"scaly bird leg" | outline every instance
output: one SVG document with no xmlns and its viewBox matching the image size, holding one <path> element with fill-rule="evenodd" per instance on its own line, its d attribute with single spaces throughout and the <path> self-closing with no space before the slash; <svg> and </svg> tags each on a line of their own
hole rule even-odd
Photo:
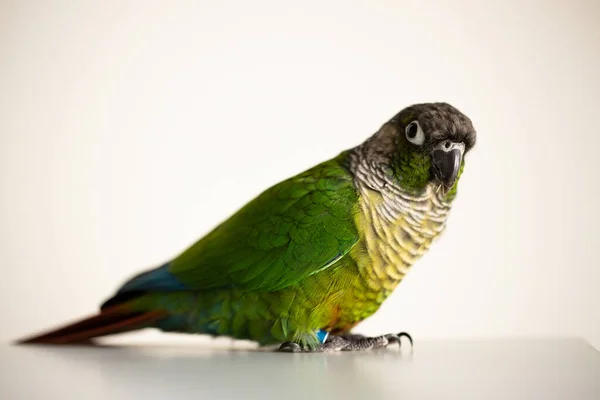
<svg viewBox="0 0 600 400">
<path fill-rule="evenodd" d="M 286 342 L 282 344 L 278 351 L 283 352 L 327 352 L 350 351 L 361 351 L 387 347 L 389 344 L 396 343 L 401 347 L 401 338 L 405 337 L 409 340 L 412 349 L 413 343 L 412 337 L 408 333 L 402 332 L 397 334 L 390 334 L 373 337 L 366 337 L 362 335 L 352 334 L 348 334 L 340 336 L 332 335 L 328 336 L 324 343 L 315 348 L 303 348 L 300 344 L 293 342 Z"/>
</svg>

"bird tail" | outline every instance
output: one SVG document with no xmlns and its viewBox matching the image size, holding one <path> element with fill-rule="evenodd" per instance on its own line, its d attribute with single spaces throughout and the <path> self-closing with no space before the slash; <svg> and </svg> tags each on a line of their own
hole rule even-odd
<svg viewBox="0 0 600 400">
<path fill-rule="evenodd" d="M 17 341 L 18 344 L 50 344 L 57 345 L 90 343 L 91 339 L 102 336 L 131 331 L 153 326 L 154 323 L 167 316 L 166 311 L 133 312 L 128 310 L 121 304 L 116 306 L 107 308 L 102 310 L 96 315 L 91 316 L 61 327 L 54 330 L 30 337 L 22 339 Z"/>
</svg>

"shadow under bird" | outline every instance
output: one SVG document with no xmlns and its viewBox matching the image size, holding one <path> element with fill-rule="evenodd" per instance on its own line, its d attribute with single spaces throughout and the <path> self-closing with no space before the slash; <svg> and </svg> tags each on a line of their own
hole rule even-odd
<svg viewBox="0 0 600 400">
<path fill-rule="evenodd" d="M 350 334 L 350 330 L 360 322 L 375 313 L 413 265 L 427 250 L 444 229 L 465 162 L 465 156 L 475 144 L 476 133 L 469 118 L 448 103 L 414 104 L 402 110 L 362 144 L 269 188 L 168 263 L 133 277 L 102 305 L 96 315 L 46 333 L 25 339 L 21 343 L 66 344 L 88 343 L 93 338 L 151 327 L 170 332 L 196 333 L 250 340 L 263 345 L 281 344 L 279 351 L 302 352 L 322 352 L 379 348 L 400 340 L 405 333 L 368 337 Z"/>
</svg>

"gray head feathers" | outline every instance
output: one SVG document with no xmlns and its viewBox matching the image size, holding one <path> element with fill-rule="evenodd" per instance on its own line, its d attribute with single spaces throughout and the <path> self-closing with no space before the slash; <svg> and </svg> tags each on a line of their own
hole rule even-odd
<svg viewBox="0 0 600 400">
<path fill-rule="evenodd" d="M 467 151 L 475 145 L 476 139 L 476 132 L 470 119 L 454 107 L 446 103 L 425 103 L 421 104 L 416 104 L 406 108 L 391 119 L 390 122 L 402 125 L 403 127 L 412 121 L 417 119 L 426 135 L 427 142 L 436 142 L 447 139 L 451 140 L 458 143 L 464 143 Z"/>
<path fill-rule="evenodd" d="M 387 163 L 398 150 L 400 145 L 405 141 L 405 127 L 416 119 L 421 127 L 425 135 L 425 141 L 421 147 L 424 150 L 432 149 L 437 143 L 447 139 L 457 143 L 464 143 L 466 154 L 476 143 L 476 132 L 470 119 L 454 107 L 446 103 L 424 103 L 412 105 L 402 110 L 380 128 L 373 136 L 368 139 L 359 147 L 361 154 L 373 163 Z"/>
</svg>

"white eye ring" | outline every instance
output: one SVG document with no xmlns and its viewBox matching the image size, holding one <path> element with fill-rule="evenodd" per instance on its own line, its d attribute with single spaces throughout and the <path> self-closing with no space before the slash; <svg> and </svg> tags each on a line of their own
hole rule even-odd
<svg viewBox="0 0 600 400">
<path fill-rule="evenodd" d="M 420 146 L 424 143 L 425 139 L 425 135 L 417 120 L 411 122 L 406 126 L 405 130 L 405 134 L 408 141 L 413 144 Z"/>
</svg>

